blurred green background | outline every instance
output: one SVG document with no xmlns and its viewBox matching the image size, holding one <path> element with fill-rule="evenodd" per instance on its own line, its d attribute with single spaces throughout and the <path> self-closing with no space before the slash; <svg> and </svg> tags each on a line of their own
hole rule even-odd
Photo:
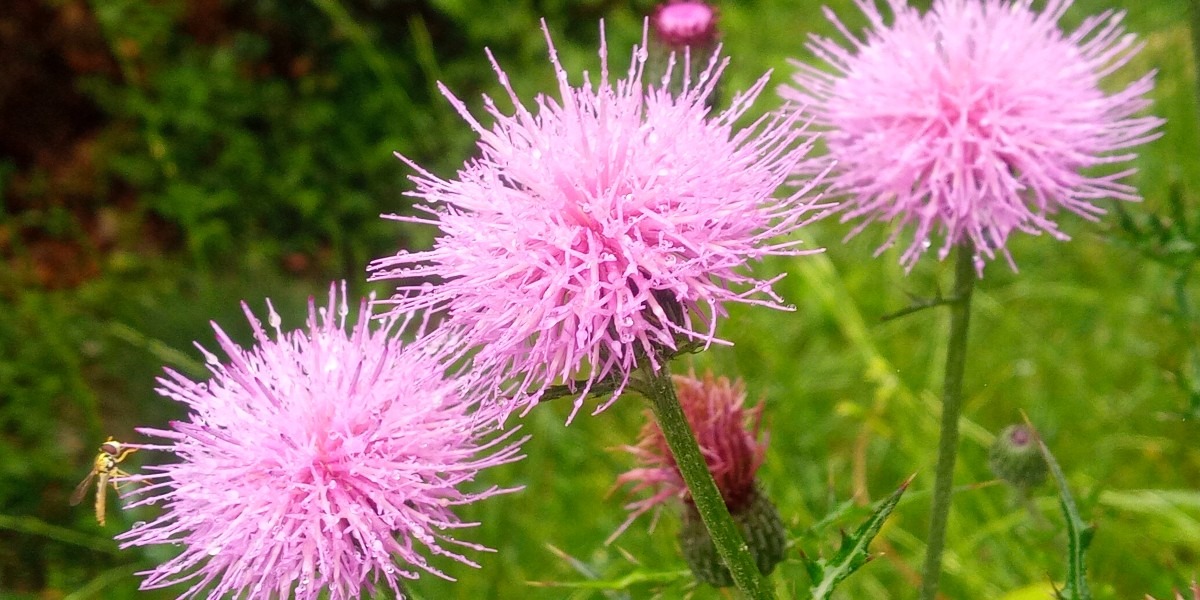
<svg viewBox="0 0 1200 600">
<path fill-rule="evenodd" d="M 614 64 L 624 63 L 653 2 L 433 0 L 192 0 L 7 0 L 0 16 L 0 598 L 167 598 L 182 590 L 137 593 L 135 572 L 161 561 L 167 549 L 118 550 L 111 537 L 151 513 L 110 509 L 108 527 L 99 528 L 87 504 L 69 508 L 67 498 L 105 435 L 134 440 L 133 426 L 160 426 L 182 412 L 152 391 L 163 364 L 202 376 L 194 340 L 211 345 L 210 319 L 245 339 L 240 299 L 259 309 L 269 295 L 294 326 L 308 297 L 342 277 L 363 293 L 367 260 L 431 241 L 434 232 L 379 219 L 378 214 L 406 211 L 409 170 L 391 155 L 397 150 L 445 176 L 472 153 L 473 135 L 435 90 L 439 79 L 476 108 L 482 93 L 501 94 L 482 49 L 491 48 L 524 98 L 553 87 L 538 19 L 546 18 L 569 72 L 597 71 L 598 19 L 605 18 Z M 1010 245 L 1020 273 L 992 263 L 977 291 L 971 334 L 964 431 L 942 588 L 947 598 L 1044 598 L 1065 572 L 1065 535 L 1052 486 L 1036 490 L 1036 519 L 989 472 L 985 458 L 993 434 L 1028 413 L 1062 463 L 1084 514 L 1099 526 L 1089 559 L 1096 598 L 1165 598 L 1196 576 L 1200 555 L 1200 276 L 1190 276 L 1200 257 L 1200 132 L 1192 30 L 1184 1 L 1083 1 L 1063 19 L 1068 29 L 1102 9 L 1128 9 L 1128 27 L 1148 43 L 1138 58 L 1109 81 L 1114 87 L 1151 68 L 1159 70 L 1154 112 L 1168 119 L 1163 137 L 1142 149 L 1135 181 L 1147 199 L 1095 224 L 1064 216 L 1071 243 L 1018 235 Z M 849 226 L 831 220 L 810 228 L 807 239 L 828 253 L 758 265 L 763 273 L 790 272 L 780 288 L 795 313 L 735 308 L 722 332 L 736 347 L 713 349 L 688 363 L 747 380 L 750 392 L 766 401 L 771 451 L 760 477 L 787 520 L 795 547 L 774 577 L 784 597 L 799 596 L 807 582 L 798 554 L 832 553 L 840 528 L 851 529 L 911 472 L 917 479 L 873 547 L 882 555 L 842 586 L 839 598 L 915 598 L 933 476 L 945 316 L 934 309 L 884 324 L 879 317 L 948 285 L 950 265 L 925 261 L 906 277 L 894 252 L 870 256 L 887 232 L 877 228 L 843 244 Z M 540 407 L 526 420 L 528 459 L 485 474 L 478 487 L 525 485 L 524 491 L 463 509 L 460 516 L 483 523 L 461 537 L 497 548 L 477 570 L 449 561 L 438 563 L 459 582 L 424 577 L 410 587 L 417 598 L 729 598 L 690 584 L 674 539 L 679 520 L 667 511 L 651 533 L 646 517 L 609 547 L 602 542 L 624 519 L 622 492 L 610 494 L 615 476 L 633 465 L 616 447 L 631 443 L 644 418 L 640 400 L 629 396 L 599 417 L 583 416 L 564 428 L 568 404 Z M 742 89 L 770 67 L 781 84 L 809 32 L 836 35 L 817 2 L 763 1 L 720 4 L 730 90 Z M 850 0 L 827 2 L 854 28 L 865 22 Z M 779 105 L 770 92 L 756 104 L 760 113 Z"/>
</svg>

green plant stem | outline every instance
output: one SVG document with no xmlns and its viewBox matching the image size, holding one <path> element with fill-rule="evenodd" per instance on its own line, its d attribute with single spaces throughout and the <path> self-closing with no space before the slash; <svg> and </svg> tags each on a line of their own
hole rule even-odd
<svg viewBox="0 0 1200 600">
<path fill-rule="evenodd" d="M 694 434 L 679 403 L 668 366 L 664 362 L 656 373 L 648 365 L 642 369 L 646 375 L 645 389 L 641 390 L 648 400 L 690 494 L 693 502 L 719 554 L 725 562 L 737 587 L 749 598 L 755 600 L 772 600 L 774 593 L 761 576 L 747 545 L 733 520 L 702 455 Z"/>
<path fill-rule="evenodd" d="M 967 337 L 970 313 L 970 299 L 977 276 L 974 265 L 974 248 L 967 243 L 956 247 L 955 279 L 953 296 L 950 304 L 951 320 L 944 379 L 941 425 L 930 528 L 924 564 L 921 596 L 921 600 L 932 600 L 936 597 L 941 573 L 942 556 L 951 503 L 953 480 L 959 437 L 958 425 L 962 401 L 962 382 L 966 363 Z"/>
</svg>

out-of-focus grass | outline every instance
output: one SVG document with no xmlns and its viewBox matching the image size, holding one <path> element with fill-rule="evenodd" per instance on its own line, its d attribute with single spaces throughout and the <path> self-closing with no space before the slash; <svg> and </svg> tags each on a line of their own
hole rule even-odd
<svg viewBox="0 0 1200 600">
<path fill-rule="evenodd" d="M 1194 576 L 1200 557 L 1200 424 L 1177 417 L 1186 400 L 1168 377 L 1190 340 L 1167 319 L 1174 273 L 1137 255 L 1115 239 L 1111 222 L 1092 224 L 1064 216 L 1071 243 L 1018 235 L 1010 245 L 1021 272 L 992 263 L 977 291 L 971 332 L 963 440 L 942 585 L 947 598 L 1039 598 L 1065 574 L 1065 538 L 1052 487 L 1038 488 L 1034 500 L 1045 521 L 1031 517 L 1004 486 L 992 484 L 985 457 L 993 433 L 1029 414 L 1062 464 L 1083 512 L 1099 525 L 1089 556 L 1092 588 L 1098 598 L 1166 597 Z M 766 403 L 771 452 L 760 476 L 790 527 L 796 548 L 774 576 L 784 597 L 794 597 L 806 582 L 797 552 L 832 551 L 838 527 L 853 528 L 868 510 L 853 507 L 834 519 L 832 528 L 812 529 L 848 499 L 860 506 L 886 496 L 913 471 L 919 475 L 875 544 L 883 555 L 845 583 L 840 598 L 907 598 L 915 596 L 933 476 L 945 317 L 935 309 L 885 323 L 879 318 L 948 283 L 950 266 L 926 261 L 906 276 L 893 252 L 870 256 L 885 234 L 876 228 L 842 244 L 848 226 L 824 221 L 805 236 L 826 254 L 758 264 L 762 273 L 789 272 L 779 290 L 796 312 L 735 308 L 720 330 L 736 346 L 714 349 L 678 366 L 742 377 Z M 209 319 L 244 335 L 238 300 L 271 297 L 296 320 L 308 295 L 321 292 L 328 282 L 296 280 L 260 264 L 232 264 L 218 274 L 154 258 L 106 266 L 105 276 L 69 293 L 9 289 L 0 322 L 5 338 L 0 363 L 7 414 L 47 414 L 35 407 L 20 409 L 21 390 L 36 388 L 61 402 L 50 425 L 8 417 L 3 435 L 18 440 L 24 428 L 59 432 L 18 454 L 1 457 L 6 471 L 23 477 L 1 482 L 0 560 L 28 555 L 46 570 L 47 597 L 166 598 L 172 591 L 137 594 L 130 571 L 161 559 L 165 549 L 115 551 L 105 538 L 150 514 L 113 512 L 102 532 L 86 509 L 70 510 L 64 502 L 97 441 L 108 434 L 130 437 L 133 425 L 160 425 L 180 410 L 152 394 L 153 378 L 164 362 L 185 370 L 198 357 L 191 340 L 209 341 Z M 675 544 L 676 517 L 665 513 L 652 533 L 646 517 L 607 548 L 602 541 L 624 520 L 621 491 L 609 496 L 614 475 L 631 467 L 630 457 L 611 449 L 631 442 L 644 420 L 640 400 L 631 395 L 598 417 L 583 415 L 566 428 L 567 404 L 540 407 L 521 424 L 531 436 L 525 461 L 486 473 L 478 485 L 524 485 L 525 490 L 462 509 L 461 517 L 482 523 L 460 536 L 498 549 L 478 556 L 480 570 L 441 561 L 457 583 L 426 577 L 410 586 L 415 598 L 572 598 L 723 597 L 710 589 L 690 589 Z M 1195 73 L 1181 2 L 1161 0 L 1129 5 L 1128 26 L 1147 40 L 1147 49 L 1118 79 L 1152 68 L 1160 70 L 1154 112 L 1169 119 L 1163 138 L 1142 149 L 1137 182 L 1147 199 L 1133 211 L 1158 211 L 1172 185 L 1182 189 L 1194 213 L 1200 196 L 1200 152 Z M 742 89 L 768 68 L 776 68 L 773 83 L 785 81 L 787 56 L 802 56 L 805 33 L 835 34 L 816 4 L 768 0 L 721 6 L 726 49 L 733 58 L 728 83 Z M 550 67 L 540 60 L 499 56 L 521 92 L 548 88 Z M 639 36 L 634 14 L 626 9 L 608 20 L 614 64 L 624 63 L 623 44 Z M 570 71 L 597 71 L 593 49 L 554 33 Z M 1112 3 L 1080 0 L 1065 19 L 1069 26 Z M 3 379 L 17 365 L 43 364 L 36 381 Z M 863 23 L 848 1 L 830 2 L 853 28 Z M 597 581 L 628 586 L 614 592 L 594 589 Z M 767 94 L 757 106 L 766 111 L 778 102 Z M 380 212 L 392 210 L 393 199 L 380 199 Z M 1200 282 L 1187 291 L 1200 299 Z"/>
</svg>

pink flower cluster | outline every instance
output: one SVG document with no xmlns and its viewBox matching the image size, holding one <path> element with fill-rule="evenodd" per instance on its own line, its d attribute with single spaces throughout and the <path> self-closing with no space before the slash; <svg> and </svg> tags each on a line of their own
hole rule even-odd
<svg viewBox="0 0 1200 600">
<path fill-rule="evenodd" d="M 830 207 L 816 200 L 815 185 L 847 197 L 843 218 L 892 221 L 915 229 L 901 261 L 910 268 L 940 234 L 942 259 L 956 246 L 994 259 L 1014 230 L 1065 237 L 1051 218 L 1062 209 L 1095 219 L 1099 198 L 1137 199 L 1127 182 L 1132 147 L 1155 137 L 1161 120 L 1143 115 L 1152 73 L 1109 95 L 1099 83 L 1141 47 L 1121 29 L 1119 13 L 1104 13 L 1066 34 L 1056 26 L 1071 0 L 1049 0 L 1044 13 L 1032 12 L 1029 0 L 937 0 L 925 15 L 894 0 L 890 26 L 871 0 L 856 0 L 871 24 L 861 40 L 831 16 L 851 48 L 817 37 L 808 45 L 829 68 L 798 64 L 793 84 L 780 90 L 793 104 L 739 127 L 768 81 L 766 74 L 718 113 L 706 106 L 729 61 L 715 54 L 703 69 L 648 75 L 645 37 L 622 74 L 610 74 L 608 48 L 601 41 L 599 76 L 572 84 L 546 31 L 558 94 L 523 102 L 489 53 L 512 112 L 484 96 L 487 126 L 444 86 L 441 91 L 479 137 L 477 152 L 452 178 L 439 177 L 409 160 L 418 215 L 391 217 L 439 229 L 433 248 L 381 258 L 371 263 L 372 278 L 397 282 L 397 294 L 381 303 L 386 314 L 373 324 L 363 301 L 357 322 L 347 329 L 348 300 L 332 288 L 326 306 L 310 304 L 307 328 L 286 332 L 272 307 L 267 330 L 248 312 L 256 344 L 243 349 L 216 327 L 225 360 L 206 352 L 212 377 L 198 382 L 168 369 L 159 393 L 188 406 L 189 417 L 164 429 L 142 429 L 163 443 L 130 446 L 172 452 L 181 462 L 148 468 L 131 494 L 138 504 L 163 504 L 162 516 L 118 536 L 124 546 L 182 544 L 182 553 L 144 574 L 144 589 L 187 583 L 183 596 L 349 598 L 385 587 L 402 597 L 402 580 L 424 572 L 449 578 L 427 555 L 475 564 L 456 549 L 487 550 L 451 535 L 464 524 L 450 508 L 513 490 L 493 487 L 467 492 L 480 470 L 518 460 L 522 440 L 498 428 L 514 410 L 532 407 L 558 384 L 574 396 L 572 419 L 590 393 L 604 392 L 598 413 L 618 398 L 638 369 L 655 369 L 683 351 L 727 342 L 716 329 L 733 303 L 791 309 L 772 287 L 784 275 L 756 275 L 750 265 L 766 257 L 805 254 L 794 234 Z M 764 459 L 760 407 L 745 409 L 742 385 L 711 378 L 675 378 L 681 402 L 729 507 L 754 496 L 754 475 Z M 633 450 L 644 465 L 618 478 L 653 495 L 630 505 L 632 519 L 667 499 L 688 496 L 656 425 Z M 697 2 L 674 2 L 665 24 L 707 42 L 715 14 Z M 823 127 L 829 157 L 811 158 L 810 119 Z M 415 342 L 399 341 L 418 317 Z"/>
</svg>

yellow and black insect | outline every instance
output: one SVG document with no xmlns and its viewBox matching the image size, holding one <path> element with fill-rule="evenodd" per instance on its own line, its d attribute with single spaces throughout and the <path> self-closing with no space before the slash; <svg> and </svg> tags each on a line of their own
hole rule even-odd
<svg viewBox="0 0 1200 600">
<path fill-rule="evenodd" d="M 93 479 L 99 478 L 96 487 L 95 512 L 98 523 L 103 527 L 106 523 L 106 514 L 105 510 L 107 491 L 107 485 L 111 482 L 114 489 L 119 489 L 117 482 L 112 479 L 116 477 L 129 476 L 126 472 L 119 469 L 117 465 L 124 460 L 130 454 L 136 451 L 136 448 L 128 448 L 123 444 L 116 441 L 110 436 L 99 448 L 98 452 L 94 459 L 91 471 L 81 483 L 76 487 L 69 500 L 72 506 L 78 505 L 86 494 Z"/>
</svg>

